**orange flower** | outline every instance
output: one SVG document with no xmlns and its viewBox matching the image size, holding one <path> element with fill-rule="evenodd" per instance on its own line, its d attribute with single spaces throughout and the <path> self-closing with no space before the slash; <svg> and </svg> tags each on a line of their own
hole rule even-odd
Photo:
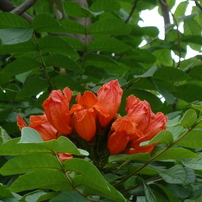
<svg viewBox="0 0 202 202">
<path fill-rule="evenodd" d="M 131 141 L 130 146 L 129 145 L 130 149 L 125 153 L 131 154 L 142 153 L 147 153 L 145 152 L 151 153 L 151 152 L 156 144 L 149 145 L 145 146 L 140 146 L 141 143 L 147 141 L 151 140 L 151 139 L 161 131 L 166 129 L 167 117 L 162 113 L 160 112 L 154 115 L 153 115 L 149 122 L 147 127 L 143 130 L 141 132 L 145 135 L 136 140 Z M 141 128 L 141 123 L 140 126 L 137 127 Z"/>
<path fill-rule="evenodd" d="M 113 80 L 109 82 L 105 84 L 104 85 L 104 86 L 100 88 L 98 92 L 97 91 L 98 97 L 98 103 L 105 109 L 106 113 L 109 116 L 106 116 L 101 113 L 98 114 L 99 121 L 102 127 L 106 126 L 115 116 L 120 106 L 122 95 L 123 92 L 117 80 Z"/>
<path fill-rule="evenodd" d="M 86 91 L 83 96 L 80 94 L 77 95 L 76 100 L 78 103 L 79 104 L 74 104 L 71 109 L 70 113 L 73 114 L 73 120 L 74 126 L 76 131 L 79 135 L 80 136 L 87 141 L 90 141 L 94 136 L 96 132 L 96 110 L 100 111 L 101 110 L 102 110 L 100 105 L 100 108 L 97 104 L 97 102 L 98 102 L 96 97 L 92 92 L 88 91 Z"/>
<path fill-rule="evenodd" d="M 23 119 L 19 114 L 17 117 L 17 124 L 19 127 L 21 131 L 23 127 L 30 127 L 38 131 L 41 136 L 42 137 L 44 141 L 52 140 L 53 139 L 57 139 L 56 133 L 57 135 L 57 130 L 49 123 L 45 115 L 33 116 L 30 117 L 30 125 L 27 125 Z"/>
<path fill-rule="evenodd" d="M 72 92 L 68 87 L 64 88 L 63 93 L 59 90 L 54 90 L 50 93 L 49 97 L 45 100 L 43 104 L 44 110 L 46 114 L 48 120 L 53 127 L 63 134 L 69 134 L 72 132 L 70 115 L 69 112 L 69 104 L 72 96 Z"/>
<path fill-rule="evenodd" d="M 145 101 L 141 101 L 133 95 L 132 95 L 127 98 L 127 108 L 126 106 L 127 116 L 117 119 L 112 125 L 112 135 L 109 136 L 108 144 L 108 148 L 111 154 L 115 154 L 121 152 L 128 154 L 147 153 L 145 152 L 151 153 L 153 149 L 156 144 L 149 145 L 145 146 L 139 146 L 142 142 L 151 140 L 152 138 L 162 130 L 165 130 L 166 128 L 167 117 L 162 113 L 154 114 L 151 109 L 149 103 Z"/>
<path fill-rule="evenodd" d="M 113 122 L 111 129 L 113 133 L 110 136 L 108 142 L 108 148 L 110 152 L 110 154 L 115 154 L 120 152 L 124 150 L 126 147 L 129 141 L 131 141 L 137 139 L 142 135 L 136 128 L 136 124 L 132 122 L 130 118 L 127 116 L 117 119 L 114 123 Z"/>
</svg>

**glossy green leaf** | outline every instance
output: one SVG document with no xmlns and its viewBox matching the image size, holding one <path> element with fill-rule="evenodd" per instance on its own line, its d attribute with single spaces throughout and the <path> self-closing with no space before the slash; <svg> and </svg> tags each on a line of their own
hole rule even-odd
<svg viewBox="0 0 202 202">
<path fill-rule="evenodd" d="M 46 58 L 45 62 L 47 66 L 54 66 L 63 68 L 73 71 L 80 73 L 83 73 L 84 71 L 78 64 L 68 57 L 65 56 L 60 54 L 53 54 L 55 55 L 51 55 Z"/>
<path fill-rule="evenodd" d="M 33 31 L 32 29 L 18 28 L 8 28 L 6 29 L 0 29 L 0 38 L 3 46 L 4 45 L 11 45 L 25 42 L 31 39 Z"/>
<path fill-rule="evenodd" d="M 20 143 L 33 143 L 44 142 L 44 141 L 38 132 L 38 131 L 35 130 L 35 129 L 28 127 L 23 127 L 22 130 L 21 138 L 19 142 Z"/>
<path fill-rule="evenodd" d="M 157 49 L 159 50 L 155 50 L 153 53 L 153 55 L 157 58 L 156 63 L 156 65 L 162 66 L 163 65 L 168 66 L 172 66 L 172 60 L 171 53 L 170 49 Z"/>
<path fill-rule="evenodd" d="M 100 37 L 96 39 L 87 46 L 87 50 L 91 51 L 106 51 L 112 53 L 122 53 L 127 50 L 131 48 L 130 46 L 119 40 L 115 38 Z"/>
<path fill-rule="evenodd" d="M 129 26 L 121 20 L 116 19 L 112 18 L 113 19 L 105 19 L 97 21 L 90 26 L 87 31 L 88 34 L 101 34 L 116 35 L 120 35 L 129 34 L 131 31 L 130 26 Z M 110 24 L 109 22 L 110 20 Z"/>
<path fill-rule="evenodd" d="M 65 32 L 65 30 L 57 20 L 50 15 L 46 14 L 39 14 L 41 15 L 37 15 L 34 19 L 32 23 L 32 26 L 35 31 L 40 33 L 43 32 L 61 33 Z"/>
<path fill-rule="evenodd" d="M 77 58 L 79 57 L 77 52 L 68 44 L 68 42 L 59 37 L 55 36 L 54 36 L 49 35 L 42 38 L 38 41 L 39 48 L 44 51 L 49 52 L 57 53 L 62 54 L 63 54 L 70 57 Z"/>
<path fill-rule="evenodd" d="M 42 64 L 35 59 L 26 57 L 21 57 L 23 58 L 19 58 L 10 63 L 3 69 L 2 74 L 4 74 L 9 76 L 13 76 L 29 71 L 42 66 Z"/>
<path fill-rule="evenodd" d="M 188 128 L 190 128 L 196 123 L 197 119 L 197 115 L 195 110 L 191 109 L 187 110 L 180 121 L 180 123 L 183 127 Z"/>
<path fill-rule="evenodd" d="M 165 151 L 165 152 L 155 159 L 155 161 L 162 160 L 177 159 L 193 158 L 198 158 L 198 155 L 191 151 L 183 148 L 171 148 Z"/>
<path fill-rule="evenodd" d="M 191 19 L 190 21 L 190 19 L 186 19 L 185 21 L 184 19 L 184 31 L 185 35 L 200 35 L 201 29 L 201 27 L 195 19 Z"/>
<path fill-rule="evenodd" d="M 161 172 L 160 175 L 167 183 L 174 184 L 185 184 L 187 178 L 187 174 L 185 168 L 181 165 L 176 165 L 166 170 L 165 172 Z"/>
<path fill-rule="evenodd" d="M 140 153 L 138 154 L 134 154 L 130 155 L 122 154 L 113 155 L 109 156 L 109 162 L 120 161 L 137 160 L 146 161 L 150 160 L 150 155 L 147 153 Z"/>
<path fill-rule="evenodd" d="M 30 25 L 26 20 L 19 16 L 8 12 L 1 12 L 0 15 L 1 22 L 0 23 L 0 28 L 7 28 L 11 27 L 18 28 L 30 28 Z"/>
<path fill-rule="evenodd" d="M 29 172 L 34 171 L 45 169 L 56 169 L 60 170 L 61 168 L 57 158 L 52 154 L 48 153 L 34 153 L 36 154 L 31 154 L 19 156 L 15 157 L 11 159 L 0 168 L 0 174 L 3 175 L 12 175 L 25 173 Z"/>
<path fill-rule="evenodd" d="M 63 190 L 72 190 L 72 187 L 67 180 L 67 179 L 64 173 L 58 170 L 50 169 L 43 170 L 41 169 L 42 170 L 30 172 L 19 177 L 13 182 L 9 188 L 10 191 L 15 192 L 19 192 L 27 190 L 40 189 L 51 189 L 56 191 Z"/>
<path fill-rule="evenodd" d="M 159 143 L 169 145 L 172 143 L 173 143 L 173 136 L 171 132 L 167 130 L 164 130 L 160 132 L 147 144 Z"/>
</svg>

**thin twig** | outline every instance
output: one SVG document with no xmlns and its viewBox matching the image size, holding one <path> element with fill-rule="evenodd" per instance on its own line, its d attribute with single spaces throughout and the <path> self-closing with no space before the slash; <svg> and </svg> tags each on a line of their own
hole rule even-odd
<svg viewBox="0 0 202 202">
<path fill-rule="evenodd" d="M 195 0 L 195 4 L 202 12 L 202 7 L 197 0 Z"/>
<path fill-rule="evenodd" d="M 134 4 L 128 17 L 125 22 L 125 23 L 129 23 L 128 22 L 136 8 L 138 0 L 135 0 Z"/>
<path fill-rule="evenodd" d="M 17 7 L 12 10 L 11 13 L 19 15 L 23 14 L 24 12 L 32 6 L 34 5 L 34 3 L 38 0 L 26 0 L 26 1 Z"/>
</svg>

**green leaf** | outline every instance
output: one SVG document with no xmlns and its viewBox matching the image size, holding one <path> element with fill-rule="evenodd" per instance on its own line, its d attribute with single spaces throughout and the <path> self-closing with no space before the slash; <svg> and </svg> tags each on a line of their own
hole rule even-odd
<svg viewBox="0 0 202 202">
<path fill-rule="evenodd" d="M 135 75 L 132 77 L 137 78 L 143 78 L 152 77 L 157 70 L 157 66 L 154 66 L 152 67 L 143 74 L 141 75 Z"/>
<path fill-rule="evenodd" d="M 189 76 L 195 79 L 197 79 L 201 80 L 202 78 L 202 66 L 200 65 L 196 66 L 194 66 L 189 73 Z"/>
<path fill-rule="evenodd" d="M 45 169 L 56 169 L 60 170 L 61 168 L 61 167 L 57 159 L 53 154 L 47 153 L 34 153 L 36 154 L 31 154 L 18 156 L 13 158 L 8 161 L 1 167 L 0 172 L 1 175 L 10 175 L 21 174 L 29 172 L 34 171 Z"/>
<path fill-rule="evenodd" d="M 69 15 L 73 17 L 77 17 L 79 18 L 86 17 L 91 15 L 91 12 L 88 10 L 81 7 L 78 3 L 69 1 L 67 1 L 63 2 L 63 3 L 65 10 L 68 14 Z"/>
<path fill-rule="evenodd" d="M 64 173 L 58 170 L 50 169 L 45 169 L 47 170 L 42 170 L 30 172 L 19 177 L 13 182 L 9 188 L 10 191 L 15 192 L 19 192 L 28 190 L 39 189 L 39 188 L 46 189 L 51 189 L 56 191 L 63 190 L 72 190 L 72 187 L 67 180 L 67 179 Z"/>
<path fill-rule="evenodd" d="M 57 76 L 52 78 L 51 81 L 57 88 L 64 88 L 64 86 L 68 86 L 71 90 L 74 90 L 78 92 L 84 92 L 86 89 L 79 83 L 75 81 L 71 78 L 71 74 L 70 76 L 61 74 Z"/>
<path fill-rule="evenodd" d="M 174 82 L 186 80 L 188 78 L 187 74 L 183 71 L 179 69 L 172 67 L 160 67 L 162 68 L 158 68 L 156 72 L 154 74 L 153 78 L 157 79 L 164 80 L 171 82 Z"/>
<path fill-rule="evenodd" d="M 10 63 L 3 69 L 1 73 L 11 77 L 11 76 L 15 76 L 22 73 L 32 70 L 36 68 L 38 68 L 42 66 L 42 64 L 35 59 L 26 57 L 23 57 L 19 58 Z"/>
<path fill-rule="evenodd" d="M 21 43 L 25 42 L 31 39 L 33 31 L 32 29 L 18 28 L 9 28 L 5 29 L 0 29 L 0 38 L 3 46 L 4 45 L 9 45 Z"/>
<path fill-rule="evenodd" d="M 51 55 L 46 58 L 45 62 L 47 66 L 54 66 L 68 69 L 69 70 L 77 72 L 82 74 L 84 71 L 78 64 L 68 57 L 67 57 L 63 55 L 57 54 L 53 54 L 55 55 Z"/>
<path fill-rule="evenodd" d="M 171 148 L 165 151 L 165 152 L 155 159 L 155 161 L 163 160 L 178 159 L 193 158 L 198 158 L 198 155 L 191 151 L 183 148 Z"/>
<path fill-rule="evenodd" d="M 156 63 L 156 65 L 162 66 L 163 65 L 168 66 L 172 66 L 172 62 L 171 51 L 170 49 L 157 49 L 159 50 L 155 50 L 153 53 L 153 55 L 157 58 Z"/>
<path fill-rule="evenodd" d="M 202 112 L 202 105 L 192 105 L 192 107 Z"/>
<path fill-rule="evenodd" d="M 43 32 L 60 33 L 64 33 L 65 31 L 65 30 L 57 20 L 50 15 L 46 14 L 40 14 L 38 15 L 33 19 L 32 26 L 35 31 L 40 33 Z"/>
<path fill-rule="evenodd" d="M 168 183 L 173 184 L 185 184 L 185 183 L 187 179 L 187 173 L 185 169 L 182 165 L 176 165 L 163 172 L 160 172 L 160 176 Z"/>
<path fill-rule="evenodd" d="M 42 38 L 38 41 L 39 48 L 44 51 L 49 52 L 57 53 L 61 54 L 74 58 L 74 59 L 78 59 L 79 57 L 77 52 L 70 46 L 68 42 L 57 36 L 53 36 L 49 35 Z"/>
<path fill-rule="evenodd" d="M 192 18 L 191 20 L 189 19 L 185 19 L 184 22 L 184 34 L 187 35 L 193 35 L 195 36 L 200 35 L 201 30 L 201 26 L 199 24 L 196 20 Z"/>
<path fill-rule="evenodd" d="M 186 83 L 186 84 L 179 86 L 176 87 L 176 91 L 172 93 L 177 97 L 180 98 L 188 102 L 192 102 L 197 100 L 201 100 L 201 97 L 202 87 L 198 85 L 190 83 Z"/>
<path fill-rule="evenodd" d="M 65 30 L 65 32 L 70 33 L 77 34 L 75 33 L 82 34 L 86 34 L 86 30 L 84 26 L 73 20 L 69 19 L 62 19 L 64 20 L 60 21 L 61 24 Z M 72 1 L 71 3 L 73 3 Z"/>
<path fill-rule="evenodd" d="M 159 143 L 169 145 L 173 143 L 173 136 L 171 132 L 167 130 L 164 130 L 160 132 L 147 144 Z"/>
<path fill-rule="evenodd" d="M 38 131 L 35 130 L 35 129 L 28 127 L 23 127 L 22 129 L 22 133 L 21 138 L 19 142 L 20 143 L 33 143 L 44 142 L 42 138 L 38 132 Z"/>
<path fill-rule="evenodd" d="M 169 201 L 176 202 L 180 202 L 180 200 L 173 194 L 171 190 L 164 186 L 160 184 L 155 184 L 159 187 L 160 187 L 167 196 L 169 200 Z"/>
<path fill-rule="evenodd" d="M 3 197 L 13 197 L 12 193 L 9 191 L 7 186 L 2 184 L 0 184 L 0 196 Z"/>
<path fill-rule="evenodd" d="M 59 194 L 59 195 L 49 201 L 52 202 L 67 202 L 67 198 L 70 201 L 85 202 L 89 202 L 89 200 L 88 200 L 78 193 L 79 192 L 73 191 L 69 191 L 65 190 L 63 191 Z"/>
<path fill-rule="evenodd" d="M 194 148 L 197 149 L 197 148 L 200 149 L 202 148 L 202 131 L 200 130 L 193 130 L 191 131 L 185 136 L 176 143 L 176 145 L 184 147 Z"/>
<path fill-rule="evenodd" d="M 187 110 L 180 121 L 180 125 L 181 125 L 186 128 L 190 128 L 196 123 L 197 119 L 197 115 L 195 110 L 191 109 Z"/>
<path fill-rule="evenodd" d="M 0 142 L 3 143 L 4 143 L 12 139 L 2 127 L 0 125 L 0 139 L 1 137 Z"/>
<path fill-rule="evenodd" d="M 16 99 L 22 100 L 23 99 L 26 97 L 35 96 L 39 93 L 44 91 L 48 86 L 48 82 L 47 81 L 40 78 L 39 77 L 38 75 L 34 75 L 34 76 L 29 77 L 24 84 L 23 88 L 22 89 L 17 95 Z M 33 87 L 34 85 L 34 89 Z"/>
<path fill-rule="evenodd" d="M 64 162 L 64 166 L 66 170 L 71 171 L 75 171 L 79 173 L 84 177 L 85 177 L 86 181 L 90 182 L 92 187 L 96 188 L 99 190 L 103 190 L 104 192 L 108 192 L 109 190 L 108 185 L 104 178 L 99 171 L 93 164 L 82 159 L 78 159 L 74 158 L 73 159 L 69 159 L 69 160 Z"/>
<path fill-rule="evenodd" d="M 18 144 L 20 138 L 16 138 L 9 141 L 8 141 L 0 146 L 0 155 L 7 156 L 11 156 L 22 155 L 36 153 L 52 153 L 52 151 L 51 150 L 40 145 L 35 144 L 31 143 L 27 144 L 21 143 L 23 144 Z"/>
<path fill-rule="evenodd" d="M 113 155 L 109 156 L 109 162 L 120 161 L 136 160 L 145 161 L 149 161 L 150 159 L 150 155 L 147 153 L 141 153 L 137 154 L 133 154 L 131 155 L 121 154 Z"/>
<path fill-rule="evenodd" d="M 17 15 L 7 12 L 1 12 L 0 15 L 0 20 L 1 18 L 0 24 L 0 28 L 7 28 L 11 27 L 18 28 L 30 28 L 30 24 L 24 19 L 21 16 Z"/>
<path fill-rule="evenodd" d="M 42 142 L 38 143 L 38 145 L 43 146 L 45 148 L 47 148 L 58 153 L 68 153 L 76 155 L 83 156 L 83 155 L 88 156 L 88 152 L 84 150 L 80 149 L 79 149 L 66 137 L 62 136 L 57 139 L 49 141 Z"/>
<path fill-rule="evenodd" d="M 98 51 L 96 50 L 102 51 L 106 51 L 112 53 L 118 53 L 116 54 L 122 53 L 127 50 L 131 49 L 131 47 L 130 46 L 115 38 L 99 37 L 89 44 L 88 43 L 87 50 L 91 51 Z"/>
<path fill-rule="evenodd" d="M 200 155 L 200 158 L 192 159 L 186 159 L 182 160 L 183 165 L 189 168 L 196 170 L 202 170 L 202 156 L 200 153 L 199 157 Z"/>
<path fill-rule="evenodd" d="M 0 48 L 0 54 L 4 54 L 19 53 L 29 52 L 33 52 L 37 51 L 37 46 L 33 43 L 35 42 L 29 41 L 26 42 L 18 44 L 10 45 L 4 45 L 1 47 Z"/>
<path fill-rule="evenodd" d="M 136 49 L 127 53 L 129 54 L 125 56 L 128 58 L 130 58 L 134 60 L 135 61 L 145 63 L 150 63 L 148 64 L 152 63 L 152 64 L 156 61 L 156 57 L 149 51 L 144 49 Z"/>
<path fill-rule="evenodd" d="M 118 1 L 114 0 L 97 0 L 91 5 L 90 10 L 96 12 L 96 11 L 100 11 L 101 10 L 110 12 L 119 10 L 120 9 L 120 5 Z"/>
<path fill-rule="evenodd" d="M 146 199 L 147 202 L 156 202 L 157 200 L 154 194 L 150 188 L 147 184 L 143 183 L 144 190 Z"/>
<path fill-rule="evenodd" d="M 108 19 L 104 19 L 97 21 L 90 26 L 87 31 L 88 34 L 101 34 L 116 35 L 120 35 L 129 34 L 131 31 L 130 26 L 125 23 L 121 20 L 113 18 L 110 19 L 106 18 Z"/>
</svg>

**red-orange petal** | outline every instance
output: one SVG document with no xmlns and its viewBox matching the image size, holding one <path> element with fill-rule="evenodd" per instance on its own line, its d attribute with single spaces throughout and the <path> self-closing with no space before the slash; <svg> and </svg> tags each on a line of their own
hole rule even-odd
<svg viewBox="0 0 202 202">
<path fill-rule="evenodd" d="M 108 146 L 107 144 L 108 150 L 109 150 L 111 155 L 113 155 L 119 153 L 124 150 L 129 140 L 129 139 L 128 135 L 124 132 L 115 132 L 111 135 L 110 136 L 108 140 Z"/>
<path fill-rule="evenodd" d="M 27 127 L 27 125 L 22 117 L 23 116 L 18 115 L 17 118 L 17 124 L 20 130 L 22 130 L 23 127 Z"/>
<path fill-rule="evenodd" d="M 82 109 L 84 110 L 74 112 L 73 117 L 74 127 L 79 136 L 86 140 L 86 141 L 90 141 L 95 135 L 96 131 L 96 112 L 92 109 Z"/>
<path fill-rule="evenodd" d="M 69 134 L 72 132 L 70 115 L 69 112 L 69 103 L 71 98 L 72 92 L 70 89 L 66 88 L 65 87 L 64 94 L 61 91 L 57 90 L 53 90 L 48 98 L 44 101 L 43 106 L 48 120 L 53 127 L 63 134 Z"/>
<path fill-rule="evenodd" d="M 72 154 L 66 153 L 58 153 L 58 157 L 59 157 L 62 162 L 63 160 L 63 162 L 72 158 L 73 158 Z"/>
<path fill-rule="evenodd" d="M 100 113 L 98 115 L 99 121 L 102 127 L 106 126 L 115 116 L 120 106 L 122 95 L 123 92 L 121 88 L 120 89 L 120 85 L 117 80 L 113 80 L 109 82 L 103 85 L 105 86 L 101 87 L 97 93 L 98 95 L 98 102 L 105 110 L 108 115 L 107 117 Z"/>
</svg>

